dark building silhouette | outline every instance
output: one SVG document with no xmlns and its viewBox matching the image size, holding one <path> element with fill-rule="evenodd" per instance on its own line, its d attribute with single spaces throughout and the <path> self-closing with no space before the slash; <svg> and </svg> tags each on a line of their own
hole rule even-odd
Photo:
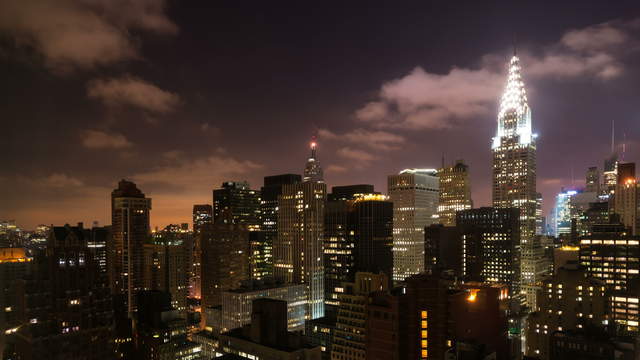
<svg viewBox="0 0 640 360">
<path fill-rule="evenodd" d="M 114 359 L 114 344 L 112 299 L 105 274 L 100 271 L 99 266 L 88 246 L 88 241 L 92 238 L 90 229 L 84 229 L 81 223 L 76 228 L 68 225 L 52 228 L 47 244 L 46 252 L 37 256 L 33 262 L 33 271 L 21 283 L 18 294 L 25 301 L 21 310 L 22 324 L 15 333 L 15 348 L 18 359 Z"/>
<path fill-rule="evenodd" d="M 249 266 L 250 234 L 246 226 L 232 223 L 217 223 L 213 224 L 205 224 L 202 228 L 200 233 L 202 248 L 202 307 L 220 306 L 222 292 L 240 287 L 242 281 L 250 279 Z"/>
<path fill-rule="evenodd" d="M 32 258 L 28 257 L 24 248 L 0 248 L 0 357 L 4 353 L 4 349 L 7 344 L 6 340 L 10 335 L 21 323 L 20 305 L 23 301 L 22 297 L 19 297 L 17 285 L 26 275 L 30 267 Z"/>
<path fill-rule="evenodd" d="M 470 280 L 485 282 L 507 284 L 510 288 L 510 294 L 519 294 L 520 286 L 520 237 L 519 208 L 505 208 L 483 207 L 476 209 L 465 210 L 457 213 L 456 223 L 463 240 L 462 272 L 464 277 Z"/>
<path fill-rule="evenodd" d="M 456 276 L 463 276 L 462 261 L 463 263 L 463 243 L 459 228 L 455 226 L 445 226 L 441 224 L 434 224 L 425 228 L 425 270 L 429 273 L 439 270 L 452 270 Z"/>
<path fill-rule="evenodd" d="M 397 288 L 389 292 L 378 292 L 370 294 L 367 305 L 366 334 L 366 360 L 398 360 L 407 359 L 407 313 L 405 310 L 407 307 L 407 297 L 405 296 L 403 288 Z"/>
<path fill-rule="evenodd" d="M 144 193 L 137 188 L 136 184 L 122 179 L 111 195 L 112 223 L 112 240 L 107 246 L 107 260 L 111 291 L 114 295 L 124 294 L 129 318 L 132 318 L 135 310 L 135 292 L 144 289 L 143 279 L 144 265 L 143 261 L 144 255 L 144 245 L 150 237 L 150 221 L 151 199 L 145 197 Z"/>
<path fill-rule="evenodd" d="M 224 182 L 221 188 L 213 190 L 213 218 L 214 222 L 220 222 L 246 225 L 259 230 L 260 216 L 260 192 L 257 190 L 251 190 L 248 182 Z"/>
<path fill-rule="evenodd" d="M 354 282 L 356 272 L 368 272 L 373 273 L 384 272 L 390 279 L 393 271 L 393 205 L 385 196 L 375 193 L 372 185 L 353 185 L 349 186 L 334 187 L 325 208 L 324 262 L 325 272 L 325 302 L 328 306 L 329 312 L 334 311 L 338 303 L 337 298 L 342 289 L 342 282 Z"/>
</svg>

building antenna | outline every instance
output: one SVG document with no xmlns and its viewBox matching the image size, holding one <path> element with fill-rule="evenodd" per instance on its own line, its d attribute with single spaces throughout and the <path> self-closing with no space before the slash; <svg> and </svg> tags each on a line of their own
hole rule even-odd
<svg viewBox="0 0 640 360">
<path fill-rule="evenodd" d="M 611 142 L 611 153 L 614 154 L 615 144 L 614 146 L 615 132 L 615 119 L 612 119 L 612 125 Z"/>
<path fill-rule="evenodd" d="M 442 167 L 444 170 L 445 164 L 445 154 L 443 151 L 442 156 Z"/>
<path fill-rule="evenodd" d="M 623 132 L 623 136 L 622 151 L 622 157 L 621 161 L 624 161 L 624 157 L 626 152 L 626 132 Z"/>
</svg>

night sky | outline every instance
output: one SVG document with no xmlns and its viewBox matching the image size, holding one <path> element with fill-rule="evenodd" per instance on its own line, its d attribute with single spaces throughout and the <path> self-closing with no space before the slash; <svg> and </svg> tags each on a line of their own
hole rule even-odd
<svg viewBox="0 0 640 360">
<path fill-rule="evenodd" d="M 211 203 L 211 190 L 227 180 L 247 180 L 258 189 L 265 175 L 303 171 L 311 135 L 319 135 L 318 154 L 329 186 L 372 182 L 379 191 L 386 192 L 386 176 L 408 167 L 439 167 L 443 154 L 447 163 L 463 158 L 470 166 L 475 206 L 490 205 L 490 143 L 496 128 L 497 103 L 506 79 L 506 65 L 515 44 L 521 60 L 538 143 L 538 190 L 543 193 L 546 214 L 561 187 L 581 186 L 587 166 L 601 166 L 611 150 L 611 122 L 615 120 L 617 151 L 626 137 L 624 161 L 638 161 L 640 108 L 640 3 L 636 1 L 552 1 L 278 2 L 121 0 L 0 0 L 0 219 L 14 219 L 27 230 L 37 225 L 99 221 L 110 224 L 110 192 L 121 178 L 133 179 L 153 201 L 152 226 L 190 221 L 193 203 Z"/>
</svg>

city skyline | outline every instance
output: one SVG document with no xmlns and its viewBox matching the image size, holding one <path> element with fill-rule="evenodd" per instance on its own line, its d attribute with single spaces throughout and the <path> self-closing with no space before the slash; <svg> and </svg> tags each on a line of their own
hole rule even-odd
<svg viewBox="0 0 640 360">
<path fill-rule="evenodd" d="M 170 223 L 190 222 L 193 204 L 209 204 L 211 191 L 226 181 L 249 181 L 252 189 L 260 189 L 264 176 L 286 173 L 302 174 L 311 136 L 318 136 L 318 154 L 328 186 L 368 183 L 385 190 L 385 178 L 406 168 L 439 167 L 443 153 L 448 164 L 462 158 L 468 164 L 475 207 L 490 205 L 491 186 L 489 139 L 495 134 L 498 100 L 506 79 L 506 64 L 512 52 L 512 33 L 517 32 L 517 44 L 538 135 L 538 189 L 543 195 L 543 215 L 547 215 L 562 187 L 582 186 L 589 166 L 601 168 L 611 146 L 611 121 L 615 119 L 617 147 L 626 138 L 625 161 L 637 161 L 637 130 L 632 100 L 639 87 L 632 83 L 639 73 L 632 68 L 640 25 L 630 1 L 610 10 L 604 5 L 586 4 L 574 15 L 568 5 L 560 4 L 545 30 L 533 25 L 542 15 L 542 6 L 523 4 L 532 18 L 524 20 L 513 13 L 523 9 L 494 2 L 483 22 L 514 14 L 502 26 L 480 30 L 480 15 L 472 15 L 472 7 L 458 15 L 473 36 L 445 23 L 437 36 L 425 34 L 437 10 L 449 13 L 454 9 L 425 7 L 414 9 L 422 18 L 398 8 L 386 14 L 393 19 L 410 19 L 412 25 L 395 29 L 386 36 L 372 25 L 385 12 L 376 7 L 363 19 L 347 8 L 330 15 L 326 8 L 302 17 L 301 9 L 291 7 L 292 22 L 302 30 L 296 35 L 285 33 L 272 9 L 259 7 L 246 14 L 220 6 L 210 29 L 200 14 L 176 4 L 137 10 L 149 23 L 126 20 L 117 24 L 107 9 L 100 14 L 100 21 L 114 28 L 122 47 L 77 50 L 64 42 L 52 41 L 49 48 L 40 41 L 45 37 L 32 26 L 2 21 L 3 45 L 13 52 L 3 58 L 6 96 L 1 104 L 6 119 L 17 119 L 8 126 L 8 140 L 0 143 L 6 161 L 0 173 L 0 219 L 15 219 L 20 227 L 32 229 L 37 225 L 99 221 L 109 223 L 109 194 L 121 178 L 133 181 L 154 201 L 150 225 L 161 228 Z M 0 13 L 24 16 L 28 21 L 41 21 L 29 6 L 3 4 Z M 83 14 L 72 5 L 53 6 L 36 0 L 34 7 L 50 9 L 83 22 Z M 324 25 L 329 18 L 345 38 L 336 42 L 336 34 L 323 34 L 311 25 Z M 266 30 L 254 54 L 249 36 L 262 25 Z M 283 64 L 274 64 L 281 43 L 298 51 L 286 50 Z M 248 26 L 246 33 L 223 29 L 234 21 Z M 450 36 L 448 44 L 429 43 L 430 37 Z M 365 29 L 365 34 L 343 24 L 350 19 Z M 406 54 L 401 60 L 389 58 L 388 51 Z M 186 60 L 176 54 L 202 56 L 202 60 Z M 225 75 L 216 66 L 230 66 L 233 74 Z M 308 36 L 316 45 L 310 50 L 303 37 Z M 241 59 L 234 66 L 223 54 Z M 21 45 L 14 41 L 23 36 L 32 39 Z M 334 58 L 341 53 L 350 65 Z M 122 89 L 129 97 L 115 96 Z M 165 73 L 179 63 L 174 74 Z M 265 60 L 251 59 L 252 53 Z"/>
</svg>

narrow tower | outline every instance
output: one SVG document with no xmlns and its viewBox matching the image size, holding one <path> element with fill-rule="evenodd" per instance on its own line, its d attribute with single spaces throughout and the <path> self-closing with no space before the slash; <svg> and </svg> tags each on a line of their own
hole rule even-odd
<svg viewBox="0 0 640 360">
<path fill-rule="evenodd" d="M 532 243 L 536 228 L 536 137 L 532 130 L 531 111 L 529 107 L 523 80 L 521 74 L 520 59 L 515 55 L 510 59 L 507 82 L 499 106 L 497 134 L 493 139 L 492 149 L 493 157 L 493 189 L 492 198 L 494 207 L 501 208 L 519 208 L 520 231 L 521 237 L 517 252 L 523 255 L 521 274 L 521 281 L 522 285 L 535 283 L 535 271 L 530 270 L 532 265 L 524 259 L 529 252 L 528 246 Z M 522 291 L 526 293 L 530 291 L 535 292 L 534 288 L 523 286 Z"/>
<path fill-rule="evenodd" d="M 311 155 L 306 164 L 304 171 L 304 175 L 303 182 L 324 182 L 323 177 L 323 171 L 317 158 L 316 154 L 317 142 L 315 137 L 313 137 L 310 143 Z"/>
</svg>

